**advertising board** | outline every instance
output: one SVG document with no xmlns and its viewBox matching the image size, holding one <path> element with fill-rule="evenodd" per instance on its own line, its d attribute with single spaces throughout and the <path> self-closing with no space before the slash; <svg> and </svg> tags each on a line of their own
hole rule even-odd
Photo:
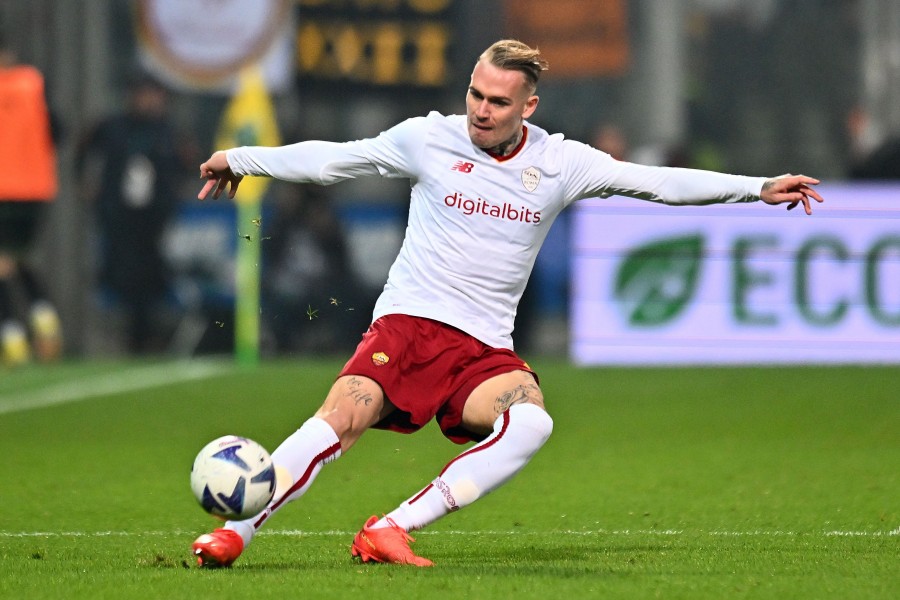
<svg viewBox="0 0 900 600">
<path fill-rule="evenodd" d="M 836 184 L 819 186 L 827 202 L 815 206 L 812 217 L 758 203 L 676 207 L 618 197 L 583 201 L 576 204 L 573 218 L 570 323 L 570 355 L 576 363 L 587 365 L 679 364 L 868 363 L 900 363 L 900 185 Z"/>
</svg>

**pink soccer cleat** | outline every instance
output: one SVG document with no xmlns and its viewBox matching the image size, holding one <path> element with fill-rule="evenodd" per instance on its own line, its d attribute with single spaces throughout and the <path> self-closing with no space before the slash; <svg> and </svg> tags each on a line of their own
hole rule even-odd
<svg viewBox="0 0 900 600">
<path fill-rule="evenodd" d="M 192 545 L 192 551 L 197 557 L 198 566 L 207 568 L 228 567 L 239 557 L 242 552 L 244 544 L 240 535 L 234 531 L 217 527 L 212 533 L 202 535 L 196 539 Z"/>
<path fill-rule="evenodd" d="M 374 529 L 370 527 L 378 521 L 377 516 L 372 516 L 353 540 L 351 551 L 352 556 L 358 557 L 364 562 L 372 561 L 384 563 L 405 564 L 423 567 L 435 566 L 433 562 L 425 558 L 415 555 L 409 546 L 409 542 L 416 541 L 410 535 L 389 518 L 389 527 Z"/>
</svg>

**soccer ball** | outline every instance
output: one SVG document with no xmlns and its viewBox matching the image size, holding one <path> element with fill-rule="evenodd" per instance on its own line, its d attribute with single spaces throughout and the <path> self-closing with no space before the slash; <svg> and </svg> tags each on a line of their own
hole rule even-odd
<svg viewBox="0 0 900 600">
<path fill-rule="evenodd" d="M 260 513 L 273 498 L 275 490 L 275 468 L 270 455 L 262 446 L 250 439 L 230 435 L 215 439 L 201 450 L 194 461 L 191 473 L 191 488 L 198 502 L 209 514 L 226 519 L 242 520 Z"/>
</svg>

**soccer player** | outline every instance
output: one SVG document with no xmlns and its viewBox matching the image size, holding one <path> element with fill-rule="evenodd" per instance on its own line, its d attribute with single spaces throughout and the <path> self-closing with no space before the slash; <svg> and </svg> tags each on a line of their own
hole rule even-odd
<svg viewBox="0 0 900 600">
<path fill-rule="evenodd" d="M 362 560 L 430 567 L 433 562 L 412 552 L 410 533 L 487 495 L 518 473 L 547 440 L 553 427 L 536 374 L 513 350 L 512 331 L 516 309 L 543 240 L 558 213 L 579 199 L 617 194 L 676 205 L 762 201 L 773 205 L 802 206 L 811 215 L 811 200 L 823 201 L 812 187 L 819 181 L 802 175 L 767 179 L 693 170 L 643 166 L 615 160 L 606 153 L 547 132 L 527 121 L 539 104 L 536 87 L 541 72 L 549 67 L 537 50 L 515 40 L 502 40 L 489 47 L 475 63 L 466 97 L 466 114 L 445 116 L 435 112 L 397 124 L 375 138 L 343 143 L 307 141 L 277 148 L 245 147 L 216 152 L 199 168 L 206 181 L 198 197 L 234 196 L 243 176 L 268 176 L 290 181 L 327 184 L 365 175 L 406 178 L 411 182 L 410 212 L 405 239 L 374 309 L 373 321 L 354 353 L 338 375 L 321 408 L 273 452 L 275 465 L 290 474 L 290 485 L 281 487 L 263 513 L 198 537 L 192 548 L 201 566 L 229 566 L 274 513 L 307 491 L 324 465 L 338 459 L 371 427 L 411 433 L 435 418 L 447 438 L 458 443 L 477 442 L 448 463 L 426 486 L 385 516 L 369 518 L 351 543 L 351 553 Z"/>
<path fill-rule="evenodd" d="M 0 363 L 18 365 L 28 362 L 34 354 L 40 361 L 49 362 L 59 358 L 63 350 L 62 329 L 59 315 L 38 272 L 29 264 L 28 257 L 34 246 L 47 211 L 55 200 L 58 189 L 56 151 L 60 130 L 48 106 L 43 75 L 35 66 L 19 63 L 12 48 L 0 40 L 0 162 Z"/>
</svg>

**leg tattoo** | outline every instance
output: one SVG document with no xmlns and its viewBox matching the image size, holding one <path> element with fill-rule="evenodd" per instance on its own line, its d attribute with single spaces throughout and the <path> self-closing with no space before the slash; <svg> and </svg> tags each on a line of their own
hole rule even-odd
<svg viewBox="0 0 900 600">
<path fill-rule="evenodd" d="M 348 382 L 349 387 L 351 388 L 347 395 L 351 397 L 357 405 L 361 404 L 368 406 L 374 399 L 370 393 L 361 389 L 363 382 L 359 379 L 353 376 Z"/>
<path fill-rule="evenodd" d="M 526 403 L 539 403 L 541 396 L 538 386 L 534 384 L 521 385 L 498 396 L 495 401 L 495 408 L 498 415 L 504 413 L 511 405 Z"/>
</svg>

